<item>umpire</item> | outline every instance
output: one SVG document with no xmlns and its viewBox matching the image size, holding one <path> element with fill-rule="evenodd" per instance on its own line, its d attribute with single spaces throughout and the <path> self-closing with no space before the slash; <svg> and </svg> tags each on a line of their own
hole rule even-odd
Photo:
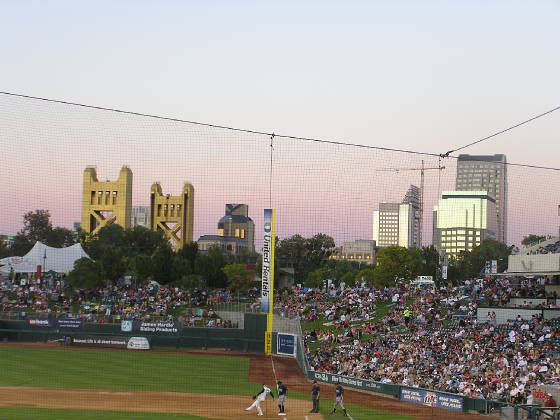
<svg viewBox="0 0 560 420">
<path fill-rule="evenodd" d="M 285 415 L 284 402 L 285 401 L 288 389 L 282 382 L 283 381 L 278 381 L 277 383 L 278 399 L 279 415 Z"/>
<path fill-rule="evenodd" d="M 320 386 L 318 385 L 316 379 L 315 381 L 314 379 L 311 393 L 312 395 L 313 409 L 309 412 L 312 413 L 319 413 L 319 406 L 320 390 Z"/>
</svg>

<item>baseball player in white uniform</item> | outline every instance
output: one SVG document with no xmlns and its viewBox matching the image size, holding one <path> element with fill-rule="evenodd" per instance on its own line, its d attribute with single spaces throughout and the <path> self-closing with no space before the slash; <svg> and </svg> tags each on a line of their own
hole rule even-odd
<svg viewBox="0 0 560 420">
<path fill-rule="evenodd" d="M 263 413 L 259 403 L 264 402 L 268 394 L 274 399 L 274 396 L 270 388 L 268 388 L 264 383 L 262 389 L 257 395 L 253 396 L 254 401 L 252 405 L 244 410 L 249 411 L 256 407 L 257 408 L 258 416 L 263 416 Z"/>
</svg>

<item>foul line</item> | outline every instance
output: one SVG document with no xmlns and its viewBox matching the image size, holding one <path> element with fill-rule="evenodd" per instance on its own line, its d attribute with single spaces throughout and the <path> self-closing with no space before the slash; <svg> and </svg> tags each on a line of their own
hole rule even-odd
<svg viewBox="0 0 560 420">
<path fill-rule="evenodd" d="M 275 380 L 275 382 L 276 384 L 278 380 L 277 377 L 274 364 L 273 358 L 271 355 L 270 358 L 272 364 L 272 368 Z"/>
</svg>

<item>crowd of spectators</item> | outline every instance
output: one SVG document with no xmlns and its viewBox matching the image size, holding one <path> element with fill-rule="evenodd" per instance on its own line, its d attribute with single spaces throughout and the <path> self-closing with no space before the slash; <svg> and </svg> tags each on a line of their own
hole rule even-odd
<svg viewBox="0 0 560 420">
<path fill-rule="evenodd" d="M 414 386 L 473 397 L 493 399 L 517 403 L 526 403 L 532 384 L 548 384 L 560 382 L 560 330 L 537 315 L 525 320 L 520 315 L 503 325 L 497 325 L 494 311 L 489 312 L 489 319 L 479 323 L 476 316 L 478 304 L 484 302 L 507 304 L 506 297 L 537 294 L 544 290 L 537 282 L 516 282 L 506 279 L 499 280 L 479 279 L 460 287 L 436 289 L 401 285 L 396 287 L 377 290 L 364 287 L 340 289 L 331 288 L 326 291 L 299 289 L 282 297 L 276 305 L 283 315 L 307 321 L 322 320 L 322 326 L 305 332 L 307 355 L 310 366 L 314 370 L 387 383 Z M 384 315 L 375 317 L 377 308 L 387 311 Z"/>
<path fill-rule="evenodd" d="M 556 242 L 555 243 L 546 245 L 547 246 L 542 246 L 535 250 L 529 252 L 530 255 L 549 254 L 551 254 L 560 253 L 560 240 Z"/>
<path fill-rule="evenodd" d="M 233 301 L 233 297 L 228 290 L 217 290 L 210 292 L 206 290 L 185 290 L 175 287 L 166 287 L 153 282 L 140 286 L 122 281 L 116 285 L 90 290 L 73 290 L 67 287 L 63 277 L 57 279 L 53 278 L 34 280 L 22 278 L 15 282 L 3 281 L 0 285 L 0 313 L 10 318 L 24 318 L 28 315 L 50 317 L 80 318 L 88 322 L 104 323 L 109 322 L 119 322 L 124 319 L 141 321 L 158 320 L 176 321 L 188 326 L 222 327 L 227 328 L 234 326 L 231 322 L 219 319 L 216 313 L 210 309 L 214 304 Z"/>
</svg>

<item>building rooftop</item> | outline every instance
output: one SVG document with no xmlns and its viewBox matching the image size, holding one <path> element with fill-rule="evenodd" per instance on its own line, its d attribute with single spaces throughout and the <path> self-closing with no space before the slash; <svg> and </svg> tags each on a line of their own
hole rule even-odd
<svg viewBox="0 0 560 420">
<path fill-rule="evenodd" d="M 460 154 L 458 157 L 458 161 L 472 161 L 495 162 L 501 162 L 505 163 L 506 161 L 506 155 L 502 154 L 486 155 L 478 155 Z"/>
<path fill-rule="evenodd" d="M 443 191 L 442 194 L 442 199 L 457 198 L 476 198 L 487 199 L 494 203 L 497 201 L 493 197 L 489 195 L 487 191 Z"/>
</svg>

